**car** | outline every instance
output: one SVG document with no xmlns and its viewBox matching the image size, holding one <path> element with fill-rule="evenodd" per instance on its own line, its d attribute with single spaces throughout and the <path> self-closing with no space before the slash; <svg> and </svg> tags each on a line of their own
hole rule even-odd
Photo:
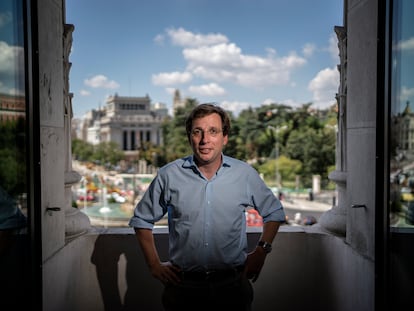
<svg viewBox="0 0 414 311">
<path fill-rule="evenodd" d="M 111 195 L 114 200 L 118 203 L 125 203 L 126 201 L 125 197 L 121 196 L 120 194 L 116 192 L 112 192 Z"/>
<path fill-rule="evenodd" d="M 90 202 L 93 201 L 95 201 L 95 197 L 91 194 L 87 194 L 86 196 L 86 200 Z M 85 196 L 84 194 L 80 194 L 78 197 L 79 202 L 80 201 L 84 201 L 85 200 Z"/>
</svg>

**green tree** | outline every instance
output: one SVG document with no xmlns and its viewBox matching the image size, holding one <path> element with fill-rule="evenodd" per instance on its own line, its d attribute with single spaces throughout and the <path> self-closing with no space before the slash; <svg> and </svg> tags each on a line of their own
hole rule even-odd
<svg viewBox="0 0 414 311">
<path fill-rule="evenodd" d="M 19 118 L 16 120 L 7 120 L 0 123 L 0 187 L 6 192 L 13 197 L 26 192 L 26 148 L 25 131 L 26 131 L 24 118 Z"/>
<path fill-rule="evenodd" d="M 305 159 L 305 145 L 306 145 L 309 134 L 304 131 L 297 129 L 291 131 L 288 137 L 285 145 L 284 152 L 286 156 L 292 159 L 298 160 L 303 163 Z"/>
<path fill-rule="evenodd" d="M 307 103 L 294 110 L 277 107 L 278 111 L 283 112 L 283 118 L 278 120 L 278 122 L 286 122 L 288 129 L 276 137 L 279 147 L 279 155 L 285 154 L 288 158 L 302 162 L 300 173 L 305 186 L 310 186 L 312 175 L 316 174 L 320 175 L 327 180 L 328 166 L 335 164 L 335 137 L 334 126 L 336 119 L 332 109 L 322 110 L 312 109 L 311 104 Z"/>
<path fill-rule="evenodd" d="M 141 145 L 140 152 L 140 159 L 144 159 L 147 163 L 157 167 L 161 166 L 165 164 L 162 153 L 163 153 L 161 146 L 157 146 L 150 142 L 145 142 L 145 143 Z"/>
<path fill-rule="evenodd" d="M 258 116 L 257 111 L 252 108 L 248 108 L 240 113 L 237 123 L 238 130 L 239 142 L 245 142 L 240 144 L 243 148 L 243 152 L 244 156 L 242 159 L 248 160 L 258 158 L 259 154 L 259 140 L 261 140 L 260 136 L 263 135 L 263 131 L 264 127 L 262 123 L 258 120 Z"/>
<path fill-rule="evenodd" d="M 173 118 L 167 120 L 163 123 L 164 145 L 164 153 L 166 161 L 169 162 L 187 155 L 191 153 L 191 149 L 189 144 L 185 127 L 185 121 L 189 113 L 198 103 L 195 99 L 186 99 L 185 106 L 177 109 Z"/>
<path fill-rule="evenodd" d="M 106 165 L 110 164 L 115 165 L 123 158 L 123 153 L 115 142 L 102 142 L 100 143 L 94 147 L 94 152 L 92 158 L 95 161 L 99 161 L 102 165 Z"/>
<path fill-rule="evenodd" d="M 305 154 L 303 175 L 310 176 L 315 175 L 320 175 L 323 181 L 327 183 L 328 179 L 329 167 L 335 164 L 335 142 L 336 138 L 335 133 L 332 129 L 325 128 L 323 129 L 310 131 L 311 133 L 308 137 L 304 150 Z"/>
<path fill-rule="evenodd" d="M 240 128 L 238 124 L 237 119 L 235 119 L 231 111 L 228 111 L 231 123 L 231 130 L 230 130 L 228 142 L 224 149 L 224 153 L 229 156 L 237 158 L 244 158 L 245 155 L 244 148 L 239 148 L 244 144 L 238 140 L 239 136 Z"/>
<path fill-rule="evenodd" d="M 72 139 L 72 154 L 74 159 L 81 161 L 92 161 L 93 153 L 94 153 L 94 149 L 93 145 L 82 140 L 78 139 L 74 139 L 73 141 Z"/>
<path fill-rule="evenodd" d="M 91 161 L 98 162 L 103 165 L 107 164 L 114 165 L 118 164 L 121 159 L 123 159 L 124 155 L 122 151 L 119 147 L 115 142 L 102 142 L 95 146 L 91 144 L 84 141 L 75 138 L 72 142 L 72 155 L 74 159 L 81 161 Z"/>
<path fill-rule="evenodd" d="M 293 182 L 299 174 L 304 187 L 311 187 L 312 175 L 319 174 L 322 178 L 322 186 L 327 186 L 329 170 L 335 165 L 335 153 L 337 113 L 334 106 L 328 110 L 313 109 L 311 102 L 294 109 L 294 108 L 284 105 L 273 103 L 254 108 L 250 107 L 244 110 L 236 117 L 228 111 L 232 125 L 228 143 L 224 150 L 224 154 L 253 163 L 254 167 L 264 174 L 266 179 L 275 180 L 275 158 L 278 157 L 277 164 L 283 182 Z M 157 146 L 147 143 L 141 146 L 140 153 L 140 158 L 157 167 L 161 166 L 178 158 L 191 154 L 191 148 L 189 144 L 185 127 L 185 121 L 189 113 L 199 102 L 193 98 L 187 98 L 184 107 L 178 108 L 174 115 L 166 118 L 162 124 L 163 146 Z M 120 154 L 111 155 L 110 151 L 118 147 L 107 145 L 100 145 L 95 147 L 82 141 L 74 140 L 72 144 L 74 158 L 81 160 L 88 160 L 93 159 L 113 163 L 121 158 Z M 283 130 L 277 131 L 273 130 L 284 126 Z M 278 153 L 276 156 L 276 142 Z"/>
<path fill-rule="evenodd" d="M 276 176 L 276 164 L 278 173 L 281 176 L 282 186 L 284 181 L 288 181 L 293 182 L 298 174 L 300 174 L 302 167 L 302 163 L 299 161 L 290 159 L 285 156 L 281 156 L 277 159 L 278 160 L 274 159 L 267 161 L 258 167 L 259 173 L 263 174 L 265 180 L 270 184 L 276 184 L 277 177 Z"/>
</svg>

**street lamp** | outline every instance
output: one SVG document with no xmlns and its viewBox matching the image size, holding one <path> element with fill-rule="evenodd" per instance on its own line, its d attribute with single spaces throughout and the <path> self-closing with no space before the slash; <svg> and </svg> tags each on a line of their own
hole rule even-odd
<svg viewBox="0 0 414 311">
<path fill-rule="evenodd" d="M 275 171 L 276 187 L 281 187 L 281 183 L 279 174 L 278 165 L 279 150 L 278 143 L 277 135 L 279 131 L 286 129 L 288 127 L 285 125 L 277 127 L 276 127 L 269 125 L 266 127 L 274 131 L 275 139 Z"/>
</svg>

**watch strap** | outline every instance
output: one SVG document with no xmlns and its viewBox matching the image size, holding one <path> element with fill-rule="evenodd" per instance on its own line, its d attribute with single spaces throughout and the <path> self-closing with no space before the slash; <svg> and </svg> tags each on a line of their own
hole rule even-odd
<svg viewBox="0 0 414 311">
<path fill-rule="evenodd" d="M 262 241 L 259 241 L 257 245 L 263 248 L 266 253 L 270 253 L 272 249 L 272 247 L 271 243 L 266 242 L 261 240 Z"/>
</svg>

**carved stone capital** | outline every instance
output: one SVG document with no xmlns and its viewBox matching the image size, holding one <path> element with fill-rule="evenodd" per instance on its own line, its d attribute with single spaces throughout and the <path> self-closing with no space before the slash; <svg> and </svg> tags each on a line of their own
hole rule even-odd
<svg viewBox="0 0 414 311">
<path fill-rule="evenodd" d="M 72 207 L 72 186 L 80 181 L 82 177 L 78 172 L 74 171 L 70 171 L 65 173 L 65 197 L 66 201 L 65 208 L 65 234 L 66 240 L 70 240 L 88 232 L 90 228 L 90 221 L 88 216 L 81 212 L 78 208 Z"/>
</svg>

